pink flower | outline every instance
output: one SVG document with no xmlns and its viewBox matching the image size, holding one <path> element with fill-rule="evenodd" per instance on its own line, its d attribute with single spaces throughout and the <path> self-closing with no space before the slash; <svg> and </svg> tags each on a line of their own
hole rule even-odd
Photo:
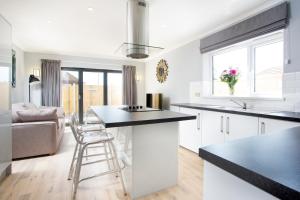
<svg viewBox="0 0 300 200">
<path fill-rule="evenodd" d="M 230 69 L 230 73 L 229 71 L 230 74 L 235 76 L 236 74 L 237 76 L 237 70 L 235 69 Z"/>
</svg>

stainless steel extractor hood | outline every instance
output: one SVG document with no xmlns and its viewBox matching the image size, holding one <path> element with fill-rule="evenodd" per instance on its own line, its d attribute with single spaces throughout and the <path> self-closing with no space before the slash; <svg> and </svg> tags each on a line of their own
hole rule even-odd
<svg viewBox="0 0 300 200">
<path fill-rule="evenodd" d="M 146 58 L 149 56 L 149 52 L 147 47 L 145 47 L 149 45 L 149 4 L 144 0 L 128 0 L 127 5 L 127 42 L 130 44 L 137 44 L 142 46 L 136 46 L 128 45 L 127 54 L 126 56 L 129 57 L 138 59 L 141 58 Z"/>
<path fill-rule="evenodd" d="M 156 50 L 160 50 L 164 49 L 160 47 L 149 46 L 149 3 L 145 0 L 127 0 L 127 16 L 126 20 L 127 26 L 127 42 L 123 43 L 117 51 L 121 50 L 123 55 L 124 53 L 128 58 L 138 59 L 148 58 L 150 53 Z"/>
</svg>

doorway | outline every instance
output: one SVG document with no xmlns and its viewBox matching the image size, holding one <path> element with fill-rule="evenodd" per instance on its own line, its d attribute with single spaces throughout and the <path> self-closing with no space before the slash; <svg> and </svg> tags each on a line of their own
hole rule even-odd
<svg viewBox="0 0 300 200">
<path fill-rule="evenodd" d="M 74 112 L 79 113 L 79 117 L 81 124 L 84 120 L 84 116 L 86 116 L 86 113 L 91 106 L 112 105 L 118 106 L 122 104 L 122 71 L 116 70 L 91 69 L 87 68 L 73 68 L 64 67 L 62 70 L 62 105 L 64 109 L 66 116 L 66 120 L 68 120 L 70 115 Z"/>
</svg>

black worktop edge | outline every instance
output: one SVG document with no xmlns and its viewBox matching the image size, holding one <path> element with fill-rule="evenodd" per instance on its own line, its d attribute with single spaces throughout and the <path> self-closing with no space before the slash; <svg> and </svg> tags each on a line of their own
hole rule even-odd
<svg viewBox="0 0 300 200">
<path fill-rule="evenodd" d="M 156 124 L 160 123 L 175 122 L 180 121 L 191 120 L 196 119 L 196 116 L 184 116 L 182 117 L 175 117 L 171 118 L 155 119 L 148 120 L 130 121 L 119 122 L 111 123 L 107 123 L 103 122 L 106 129 L 107 128 L 119 127 L 128 126 L 144 125 L 151 124 Z"/>
<path fill-rule="evenodd" d="M 211 111 L 218 112 L 220 112 L 232 114 L 236 114 L 248 116 L 259 117 L 273 119 L 288 121 L 295 122 L 300 122 L 300 118 L 296 118 L 292 117 L 284 116 L 273 115 L 269 113 L 263 113 L 265 114 L 259 113 L 252 113 L 243 111 L 231 110 L 219 108 L 205 107 L 199 106 L 195 106 L 180 104 L 171 104 L 172 106 L 176 106 L 181 107 L 194 109 Z"/>
<path fill-rule="evenodd" d="M 199 156 L 205 160 L 230 173 L 253 185 L 274 196 L 280 199 L 292 200 L 299 199 L 299 192 L 293 189 L 281 184 L 266 177 L 253 171 L 239 165 L 223 158 L 216 155 L 205 150 L 206 149 L 199 148 Z"/>
</svg>

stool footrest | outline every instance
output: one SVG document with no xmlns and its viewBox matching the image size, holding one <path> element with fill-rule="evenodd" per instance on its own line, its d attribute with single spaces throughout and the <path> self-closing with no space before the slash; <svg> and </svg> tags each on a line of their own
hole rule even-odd
<svg viewBox="0 0 300 200">
<path fill-rule="evenodd" d="M 103 172 L 89 177 L 83 178 L 79 180 L 79 183 L 83 181 L 87 180 L 101 176 L 110 174 L 119 173 L 117 170 L 113 170 L 111 171 Z"/>
</svg>

